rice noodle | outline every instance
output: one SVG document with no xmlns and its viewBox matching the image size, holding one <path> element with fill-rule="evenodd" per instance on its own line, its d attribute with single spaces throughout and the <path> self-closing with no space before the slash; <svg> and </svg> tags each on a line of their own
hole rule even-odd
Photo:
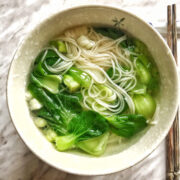
<svg viewBox="0 0 180 180">
<path fill-rule="evenodd" d="M 127 38 L 125 35 L 115 40 L 101 35 L 102 34 L 96 33 L 91 27 L 87 27 L 86 26 L 87 30 L 83 25 L 82 30 L 85 34 L 81 33 L 81 28 L 79 26 L 77 31 L 72 30 L 65 33 L 56 39 L 64 41 L 67 48 L 67 56 L 61 53 L 54 47 L 49 47 L 45 49 L 52 49 L 56 52 L 60 59 L 52 66 L 45 64 L 48 70 L 54 73 L 65 73 L 68 69 L 74 65 L 86 72 L 90 75 L 92 79 L 91 84 L 89 88 L 82 88 L 81 91 L 83 98 L 82 106 L 87 109 L 93 110 L 105 115 L 109 115 L 118 114 L 123 111 L 126 102 L 129 107 L 131 113 L 134 113 L 135 111 L 134 103 L 128 93 L 131 90 L 135 87 L 137 82 L 134 69 L 135 64 L 130 59 L 131 52 L 127 49 L 121 48 L 119 44 Z M 89 49 L 82 47 L 77 43 L 77 39 L 81 35 L 85 35 L 89 39 L 95 42 L 93 47 Z M 112 93 L 112 95 L 108 95 L 106 91 L 102 89 L 98 89 L 98 85 L 103 85 L 107 87 Z M 110 68 L 112 68 L 112 74 L 111 79 L 105 71 Z"/>
</svg>

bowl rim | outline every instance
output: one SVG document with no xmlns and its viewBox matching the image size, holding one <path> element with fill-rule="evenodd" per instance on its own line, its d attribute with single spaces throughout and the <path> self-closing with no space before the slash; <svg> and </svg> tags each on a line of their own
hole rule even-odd
<svg viewBox="0 0 180 180">
<path fill-rule="evenodd" d="M 37 28 L 44 24 L 46 24 L 49 20 L 54 18 L 58 16 L 59 14 L 74 10 L 85 8 L 101 8 L 112 9 L 117 11 L 121 11 L 124 13 L 134 17 L 146 25 L 150 29 L 154 32 L 163 43 L 166 49 L 170 50 L 165 40 L 161 35 L 154 27 L 138 16 L 128 11 L 114 5 L 106 5 L 97 3 L 97 4 L 78 5 L 71 7 L 66 7 L 53 14 L 50 15 L 41 21 L 37 24 L 35 24 L 31 30 L 26 33 L 22 40 L 20 40 L 11 60 L 8 72 L 6 84 L 6 99 L 8 110 L 10 117 L 11 120 L 15 128 L 18 133 L 17 133 L 22 141 L 28 148 L 31 152 L 44 162 L 48 164 L 48 165 L 64 172 L 76 175 L 94 176 L 111 174 L 117 172 L 121 172 L 130 168 L 136 165 L 141 162 L 151 154 L 160 144 L 165 138 L 169 131 L 174 121 L 174 118 L 170 121 L 169 122 L 169 127 L 166 129 L 164 131 L 161 135 L 157 142 L 150 148 L 146 150 L 143 156 L 140 160 L 137 160 L 132 164 L 127 167 L 122 168 L 118 168 L 111 170 L 106 169 L 102 171 L 91 172 L 89 173 L 85 172 L 81 172 L 81 170 L 76 170 L 65 168 L 63 168 L 63 165 L 60 167 L 56 165 L 51 161 L 38 154 L 26 141 L 23 136 L 20 129 L 15 122 L 15 117 L 12 117 L 11 112 L 11 108 L 9 103 L 10 99 L 8 95 L 9 95 L 9 91 L 10 87 L 9 83 L 10 79 L 11 78 L 10 73 L 12 69 L 15 57 L 23 45 L 23 42 L 25 42 Z M 176 83 L 177 87 L 179 87 L 179 76 L 178 73 L 176 63 L 171 51 L 169 51 L 170 53 L 169 59 L 171 59 L 171 62 L 173 66 L 177 82 Z M 177 90 L 177 95 L 176 104 L 173 113 L 172 111 L 173 117 L 176 117 L 175 116 L 178 108 L 179 92 L 179 88 Z"/>
</svg>

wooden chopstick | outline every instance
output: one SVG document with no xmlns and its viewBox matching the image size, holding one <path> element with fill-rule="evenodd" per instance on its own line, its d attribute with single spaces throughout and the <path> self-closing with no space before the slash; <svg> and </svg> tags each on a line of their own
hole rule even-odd
<svg viewBox="0 0 180 180">
<path fill-rule="evenodd" d="M 180 151 L 179 142 L 179 109 L 178 109 L 173 125 L 174 144 L 174 174 L 175 178 L 173 179 L 178 180 L 179 178 L 180 164 L 179 160 L 180 162 L 179 149 Z M 174 3 L 172 6 L 172 50 L 176 63 L 177 64 L 178 64 L 177 53 L 177 35 L 176 18 L 176 6 Z"/>
<path fill-rule="evenodd" d="M 176 19 L 176 6 L 174 3 L 172 6 L 172 51 L 176 62 L 177 64 L 177 34 Z"/>
<path fill-rule="evenodd" d="M 168 134 L 167 138 L 167 142 L 166 146 L 167 150 L 167 169 L 166 167 L 167 175 L 167 180 L 178 180 L 179 178 L 180 165 L 179 158 L 179 121 L 179 111 L 177 111 L 177 114 L 174 121 L 173 125 Z M 167 11 L 168 9 L 168 18 L 167 16 L 168 21 L 168 25 L 167 30 L 168 30 L 167 35 L 167 41 L 170 48 L 171 49 L 175 59 L 175 60 L 177 64 L 177 37 L 176 18 L 176 6 L 174 3 L 172 6 L 168 6 Z"/>
<path fill-rule="evenodd" d="M 173 180 L 174 178 L 174 158 L 173 154 L 174 150 L 173 133 L 173 128 L 172 126 L 168 134 L 166 142 L 167 159 L 166 164 L 166 179 L 169 180 Z M 167 10 L 167 22 L 168 20 L 167 27 L 167 42 L 170 49 L 172 50 L 172 12 L 171 7 L 172 6 L 168 5 Z"/>
</svg>

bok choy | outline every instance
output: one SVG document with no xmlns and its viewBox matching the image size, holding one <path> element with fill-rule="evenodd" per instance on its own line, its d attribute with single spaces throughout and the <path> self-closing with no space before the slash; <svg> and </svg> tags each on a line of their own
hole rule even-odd
<svg viewBox="0 0 180 180">
<path fill-rule="evenodd" d="M 118 27 L 124 19 L 117 19 L 113 20 L 115 27 L 89 27 L 85 26 L 68 29 L 55 40 L 51 40 L 35 59 L 33 68 L 29 76 L 26 97 L 30 110 L 33 115 L 34 123 L 54 146 L 59 151 L 65 151 L 73 149 L 79 149 L 94 156 L 98 156 L 104 153 L 111 134 L 122 137 L 127 140 L 146 128 L 155 113 L 158 99 L 156 97 L 159 91 L 160 81 L 159 73 L 155 63 L 153 62 L 153 58 L 148 48 L 144 43 L 119 29 Z"/>
<path fill-rule="evenodd" d="M 108 129 L 108 125 L 106 121 L 102 116 L 95 112 L 91 111 L 83 111 L 78 115 L 73 118 L 70 122 L 67 129 L 68 131 L 68 132 L 65 136 L 61 136 L 56 139 L 56 148 L 61 151 L 66 151 L 64 150 L 70 149 L 78 142 L 82 141 L 83 140 L 87 140 L 101 135 L 107 131 Z"/>
<path fill-rule="evenodd" d="M 147 126 L 146 119 L 143 115 L 137 114 L 123 114 L 125 115 L 120 115 L 109 117 L 107 119 L 111 126 L 111 130 L 116 134 L 120 136 L 128 138 L 133 136 L 135 134 L 143 129 Z"/>
</svg>

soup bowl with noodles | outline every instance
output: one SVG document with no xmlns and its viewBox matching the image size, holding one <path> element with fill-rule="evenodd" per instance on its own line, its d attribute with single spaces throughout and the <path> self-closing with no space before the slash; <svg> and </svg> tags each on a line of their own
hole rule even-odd
<svg viewBox="0 0 180 180">
<path fill-rule="evenodd" d="M 126 169 L 136 164 L 150 154 L 166 136 L 173 122 L 178 104 L 178 76 L 175 63 L 170 50 L 159 33 L 148 24 L 136 16 L 121 9 L 108 6 L 91 5 L 72 8 L 59 12 L 40 23 L 31 31 L 18 48 L 11 65 L 8 78 L 7 89 L 7 99 L 11 118 L 21 138 L 34 154 L 53 167 L 70 173 L 84 175 L 99 175 L 111 173 Z"/>
</svg>

